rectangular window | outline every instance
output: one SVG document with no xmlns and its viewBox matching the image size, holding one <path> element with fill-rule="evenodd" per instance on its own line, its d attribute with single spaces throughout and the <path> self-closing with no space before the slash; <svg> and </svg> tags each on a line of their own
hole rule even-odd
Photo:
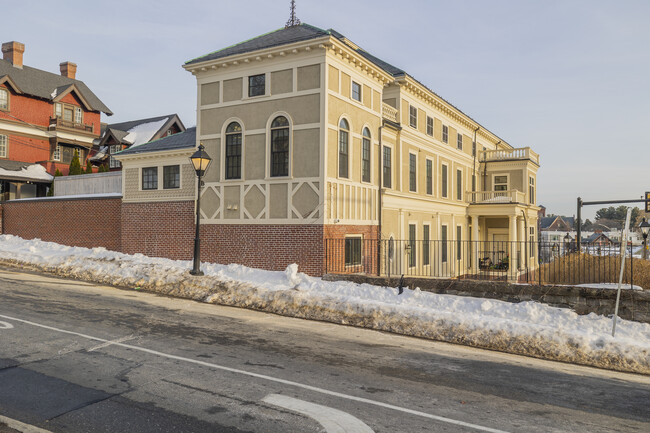
<svg viewBox="0 0 650 433">
<path fill-rule="evenodd" d="M 77 150 L 78 157 L 81 165 L 83 166 L 84 164 L 85 160 L 84 159 L 84 150 L 83 150 L 79 148 L 75 150 Z"/>
<path fill-rule="evenodd" d="M 415 267 L 416 265 L 417 252 L 416 249 L 416 224 L 409 224 L 409 233 L 408 256 L 409 267 Z"/>
<path fill-rule="evenodd" d="M 529 177 L 529 203 L 534 205 L 535 203 L 535 183 L 534 177 Z"/>
<path fill-rule="evenodd" d="M 384 145 L 383 150 L 383 188 L 391 188 L 392 183 L 391 182 L 392 178 L 391 167 L 391 148 Z"/>
<path fill-rule="evenodd" d="M 416 165 L 417 167 L 417 156 L 414 154 L 409 154 L 409 190 L 412 192 L 416 192 L 417 188 Z"/>
<path fill-rule="evenodd" d="M 474 173 L 472 176 L 472 192 L 475 192 L 476 190 L 476 176 Z"/>
<path fill-rule="evenodd" d="M 494 176 L 494 191 L 507 191 L 508 187 L 508 176 L 506 175 L 497 175 L 499 176 Z"/>
<path fill-rule="evenodd" d="M 427 117 L 426 121 L 427 121 L 426 129 L 427 133 L 429 136 L 433 136 L 434 130 L 434 121 L 432 117 L 428 116 Z"/>
<path fill-rule="evenodd" d="M 350 266 L 361 265 L 361 249 L 362 241 L 361 237 L 346 237 L 345 240 L 345 265 Z"/>
<path fill-rule="evenodd" d="M 409 123 L 411 127 L 416 128 L 417 128 L 417 108 L 411 105 L 409 107 Z"/>
<path fill-rule="evenodd" d="M 370 157 L 370 139 L 364 136 L 362 140 L 362 182 L 371 182 Z"/>
<path fill-rule="evenodd" d="M 459 150 L 463 150 L 463 138 L 462 134 L 458 133 L 457 136 L 457 149 Z"/>
<path fill-rule="evenodd" d="M 289 176 L 289 142 L 290 138 L 289 127 L 284 127 L 282 128 L 275 128 L 271 130 L 271 176 L 274 177 Z M 240 143 L 239 152 L 241 155 L 241 145 Z M 238 138 L 241 142 L 241 133 Z M 241 168 L 241 161 L 238 163 Z M 237 178 L 241 177 L 240 173 Z"/>
<path fill-rule="evenodd" d="M 462 200 L 463 191 L 462 190 L 462 170 L 457 170 L 456 189 L 457 194 L 456 195 L 457 200 Z"/>
<path fill-rule="evenodd" d="M 55 116 L 58 117 L 62 117 L 63 111 L 62 104 L 60 103 L 55 103 Z"/>
<path fill-rule="evenodd" d="M 70 107 L 64 107 L 63 112 L 63 119 L 68 122 L 73 122 L 73 116 L 74 110 Z"/>
<path fill-rule="evenodd" d="M 77 124 L 81 124 L 83 121 L 83 112 L 81 108 L 79 107 L 75 107 L 75 115 L 74 122 Z"/>
<path fill-rule="evenodd" d="M 426 192 L 428 195 L 432 195 L 433 191 L 433 174 L 432 169 L 433 161 L 431 160 L 426 160 Z"/>
<path fill-rule="evenodd" d="M 423 232 L 422 253 L 422 257 L 423 265 L 425 266 L 430 264 L 430 225 L 423 225 Z"/>
<path fill-rule="evenodd" d="M 445 264 L 448 260 L 447 241 L 448 236 L 447 231 L 447 227 L 448 226 L 445 225 L 441 226 L 441 238 L 440 242 L 441 248 L 441 262 Z"/>
<path fill-rule="evenodd" d="M 265 74 L 258 74 L 260 75 L 249 76 L 249 83 L 248 96 L 251 97 L 265 95 Z"/>
<path fill-rule="evenodd" d="M 349 175 L 348 142 L 349 138 L 348 132 L 344 130 L 340 130 L 339 133 L 339 177 L 348 179 Z"/>
<path fill-rule="evenodd" d="M 461 260 L 462 256 L 462 226 L 457 226 L 456 240 L 457 246 L 456 256 L 456 260 Z"/>
<path fill-rule="evenodd" d="M 158 188 L 158 184 L 157 180 L 158 174 L 158 167 L 148 167 L 146 168 L 142 168 L 142 190 L 154 190 Z"/>
<path fill-rule="evenodd" d="M 60 161 L 61 159 L 61 147 L 58 143 L 55 147 L 52 157 L 53 160 L 56 161 Z"/>
<path fill-rule="evenodd" d="M 4 110 L 8 110 L 9 108 L 9 104 L 8 99 L 9 101 L 8 91 L 5 89 L 0 88 L 0 109 Z"/>
<path fill-rule="evenodd" d="M 163 189 L 173 189 L 180 188 L 180 165 L 174 165 L 170 166 L 163 166 Z"/>
<path fill-rule="evenodd" d="M 226 134 L 225 153 L 225 179 L 229 180 L 234 179 L 241 179 L 241 173 L 242 134 L 240 133 L 232 133 Z M 272 151 L 273 149 L 273 142 L 276 131 L 272 129 L 271 133 L 272 137 Z"/>
<path fill-rule="evenodd" d="M 442 175 L 441 184 L 441 193 L 443 198 L 447 198 L 448 196 L 448 169 L 447 165 L 442 164 L 441 177 Z"/>
<path fill-rule="evenodd" d="M 448 143 L 448 127 L 445 125 L 443 125 L 442 128 L 442 140 L 444 143 Z"/>
<path fill-rule="evenodd" d="M 360 84 L 353 81 L 352 82 L 352 98 L 357 101 L 361 102 L 362 94 L 361 90 L 361 86 Z"/>
<path fill-rule="evenodd" d="M 0 135 L 0 157 L 5 158 L 7 157 L 8 149 L 8 137 L 5 135 Z"/>
<path fill-rule="evenodd" d="M 121 162 L 111 156 L 114 154 L 122 150 L 120 145 L 111 145 L 109 149 L 110 156 L 109 157 L 109 168 L 117 168 L 121 166 Z"/>
</svg>

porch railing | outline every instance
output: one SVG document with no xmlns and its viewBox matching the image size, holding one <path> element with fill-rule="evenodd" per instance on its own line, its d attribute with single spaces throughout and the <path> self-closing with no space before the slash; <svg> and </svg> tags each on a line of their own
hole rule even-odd
<svg viewBox="0 0 650 433">
<path fill-rule="evenodd" d="M 79 130 L 87 132 L 93 132 L 93 125 L 91 124 L 76 123 L 71 121 L 67 121 L 60 117 L 51 117 L 49 124 L 51 128 L 53 126 L 57 128 L 61 127 L 69 129 Z"/>
<path fill-rule="evenodd" d="M 399 113 L 397 109 L 387 104 L 382 102 L 382 115 L 384 119 L 389 120 L 396 123 L 399 123 L 398 113 Z"/>
<path fill-rule="evenodd" d="M 598 246 L 584 245 L 579 254 L 574 244 L 548 243 L 536 241 L 498 241 L 436 240 L 409 240 L 345 238 L 345 239 L 325 239 L 325 273 L 346 274 L 350 273 L 387 276 L 398 276 L 402 275 L 416 277 L 474 279 L 481 280 L 498 280 L 542 285 L 555 284 L 586 284 L 617 283 L 620 270 L 620 246 Z M 640 259 L 626 259 L 626 268 L 624 272 L 624 284 L 629 285 L 634 282 L 634 273 Z M 630 255 L 629 249 L 625 254 Z"/>
<path fill-rule="evenodd" d="M 528 147 L 523 148 L 508 149 L 494 150 L 487 150 L 479 152 L 479 160 L 482 162 L 488 162 L 508 160 L 530 160 L 538 164 L 539 164 L 539 155 Z"/>
<path fill-rule="evenodd" d="M 525 203 L 525 193 L 515 190 L 505 190 L 503 191 L 490 191 L 466 192 L 466 201 L 473 204 L 508 203 Z"/>
</svg>

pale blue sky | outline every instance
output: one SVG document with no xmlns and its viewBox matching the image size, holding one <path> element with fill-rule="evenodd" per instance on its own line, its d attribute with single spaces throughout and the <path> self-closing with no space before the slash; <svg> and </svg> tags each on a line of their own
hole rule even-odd
<svg viewBox="0 0 650 433">
<path fill-rule="evenodd" d="M 298 16 L 302 21 L 322 28 L 334 28 L 371 53 L 403 69 L 515 147 L 530 146 L 542 156 L 537 188 L 539 202 L 555 213 L 574 215 L 576 196 L 589 200 L 638 198 L 649 186 L 650 139 L 646 130 L 650 114 L 650 1 L 594 1 L 511 0 L 407 1 L 297 0 Z M 58 63 L 69 60 L 78 64 L 77 78 L 85 81 L 116 115 L 101 119 L 110 123 L 178 112 L 186 126 L 195 125 L 196 87 L 194 76 L 180 68 L 184 61 L 282 27 L 288 18 L 289 0 L 185 1 L 59 1 L 55 8 L 51 2 L 25 0 L 3 9 L 2 42 L 16 40 L 26 44 L 25 65 L 58 73 Z M 592 217 L 596 209 L 586 209 L 586 217 Z"/>
</svg>

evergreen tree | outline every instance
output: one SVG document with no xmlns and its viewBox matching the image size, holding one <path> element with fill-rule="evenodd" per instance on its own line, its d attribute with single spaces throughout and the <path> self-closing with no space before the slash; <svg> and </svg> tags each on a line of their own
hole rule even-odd
<svg viewBox="0 0 650 433">
<path fill-rule="evenodd" d="M 83 174 L 83 172 L 79 159 L 78 152 L 75 148 L 74 153 L 74 154 L 69 167 L 69 174 L 70 176 Z"/>
<path fill-rule="evenodd" d="M 86 174 L 92 174 L 93 172 L 93 167 L 89 159 L 88 158 L 86 165 Z"/>
<path fill-rule="evenodd" d="M 55 177 L 58 176 L 63 176 L 62 172 L 57 168 L 54 175 Z"/>
</svg>

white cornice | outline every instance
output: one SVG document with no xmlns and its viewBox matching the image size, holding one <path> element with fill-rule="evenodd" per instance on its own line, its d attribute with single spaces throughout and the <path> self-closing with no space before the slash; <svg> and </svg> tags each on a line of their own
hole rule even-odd
<svg viewBox="0 0 650 433">
<path fill-rule="evenodd" d="M 197 149 L 193 148 L 185 148 L 183 149 L 169 150 L 153 151 L 149 151 L 140 153 L 120 155 L 121 154 L 111 155 L 116 159 L 123 162 L 129 161 L 140 160 L 144 160 L 164 158 L 169 158 L 186 156 L 188 157 Z"/>
</svg>

